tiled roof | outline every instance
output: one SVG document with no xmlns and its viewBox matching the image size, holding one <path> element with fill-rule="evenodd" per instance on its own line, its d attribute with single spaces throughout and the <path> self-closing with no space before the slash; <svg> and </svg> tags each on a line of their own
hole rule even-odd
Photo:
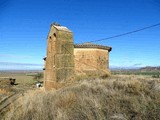
<svg viewBox="0 0 160 120">
<path fill-rule="evenodd" d="M 95 48 L 107 50 L 110 52 L 112 49 L 112 47 L 100 45 L 91 43 L 85 43 L 83 44 L 76 44 L 75 43 L 74 48 Z"/>
</svg>

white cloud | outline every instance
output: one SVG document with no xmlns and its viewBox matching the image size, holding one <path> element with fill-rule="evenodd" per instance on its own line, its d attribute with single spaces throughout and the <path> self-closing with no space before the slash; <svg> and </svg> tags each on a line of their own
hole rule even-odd
<svg viewBox="0 0 160 120">
<path fill-rule="evenodd" d="M 0 57 L 5 58 L 32 58 L 32 56 L 21 55 L 9 54 L 0 54 Z"/>
<path fill-rule="evenodd" d="M 0 70 L 29 70 L 38 69 L 42 70 L 43 66 L 43 64 L 38 64 L 24 63 L 19 63 L 5 62 L 0 62 Z"/>
</svg>

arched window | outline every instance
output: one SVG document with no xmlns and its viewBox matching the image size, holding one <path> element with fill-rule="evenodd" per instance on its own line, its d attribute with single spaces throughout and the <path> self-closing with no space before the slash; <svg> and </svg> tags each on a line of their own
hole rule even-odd
<svg viewBox="0 0 160 120">
<path fill-rule="evenodd" d="M 56 36 L 55 32 L 54 34 L 53 34 L 55 38 Z"/>
</svg>

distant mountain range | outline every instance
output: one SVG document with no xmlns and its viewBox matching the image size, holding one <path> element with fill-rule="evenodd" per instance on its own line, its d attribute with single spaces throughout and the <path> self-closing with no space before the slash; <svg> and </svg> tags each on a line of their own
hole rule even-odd
<svg viewBox="0 0 160 120">
<path fill-rule="evenodd" d="M 148 66 L 141 68 L 138 70 L 145 71 L 160 71 L 160 66 L 156 67 Z"/>
<path fill-rule="evenodd" d="M 151 66 L 147 66 L 145 67 L 130 67 L 124 68 L 126 67 L 122 68 L 124 67 L 111 68 L 111 71 L 138 71 L 143 72 L 150 71 L 157 72 L 155 71 L 160 71 L 160 66 L 155 67 Z"/>
</svg>

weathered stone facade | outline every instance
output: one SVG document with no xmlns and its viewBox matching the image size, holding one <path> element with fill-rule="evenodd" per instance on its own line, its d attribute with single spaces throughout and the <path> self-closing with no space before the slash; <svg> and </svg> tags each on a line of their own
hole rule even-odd
<svg viewBox="0 0 160 120">
<path fill-rule="evenodd" d="M 80 74 L 97 75 L 102 75 L 109 74 L 109 52 L 111 51 L 111 47 L 105 46 L 94 44 L 88 43 L 84 43 L 86 44 L 80 44 L 74 45 L 75 65 L 75 70 L 76 74 Z"/>
<path fill-rule="evenodd" d="M 53 24 L 52 23 L 48 37 L 47 55 L 47 56 L 45 59 L 45 63 L 44 80 L 44 87 L 47 89 L 56 88 L 58 83 L 64 80 L 69 78 L 69 77 L 73 76 L 74 72 L 74 58 L 73 54 L 74 54 L 73 36 L 71 31 L 65 27 Z"/>
<path fill-rule="evenodd" d="M 73 40 L 73 35 L 71 31 L 67 28 L 59 25 L 57 24 L 51 24 L 51 26 L 49 34 L 48 33 L 47 55 L 44 59 L 44 67 L 45 65 L 44 72 L 44 87 L 47 89 L 57 88 L 58 84 L 62 82 L 63 81 L 65 81 L 73 76 L 80 75 L 102 75 L 109 74 L 109 52 L 110 52 L 112 48 L 111 47 L 94 44 L 89 43 L 81 44 L 74 45 Z"/>
</svg>

